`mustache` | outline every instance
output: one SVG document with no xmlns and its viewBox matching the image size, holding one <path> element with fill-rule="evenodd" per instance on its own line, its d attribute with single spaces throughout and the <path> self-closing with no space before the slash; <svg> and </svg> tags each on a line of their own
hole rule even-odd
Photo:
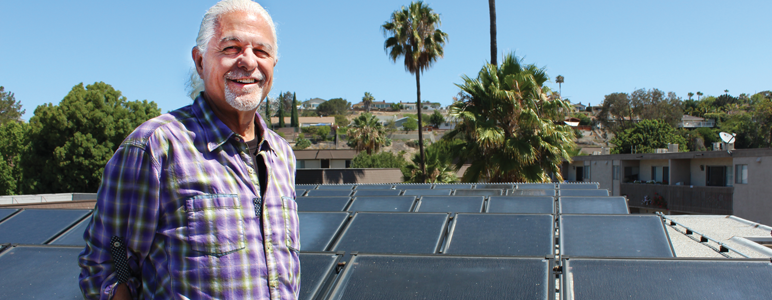
<svg viewBox="0 0 772 300">
<path fill-rule="evenodd" d="M 257 70 L 253 72 L 246 72 L 242 70 L 233 70 L 231 71 L 230 71 L 225 74 L 225 78 L 231 80 L 245 78 L 253 78 L 257 80 L 257 81 L 261 81 L 265 80 L 265 75 L 259 70 Z"/>
</svg>

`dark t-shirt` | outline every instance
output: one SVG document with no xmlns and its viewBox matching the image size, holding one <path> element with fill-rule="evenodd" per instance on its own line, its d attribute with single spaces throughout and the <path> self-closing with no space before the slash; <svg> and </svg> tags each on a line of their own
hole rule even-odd
<svg viewBox="0 0 772 300">
<path fill-rule="evenodd" d="M 262 155 L 258 155 L 259 149 L 258 150 L 259 142 L 261 139 L 259 133 L 256 133 L 255 139 L 246 142 L 249 148 L 249 153 L 253 156 L 254 168 L 257 172 L 259 181 L 260 188 L 260 192 L 261 198 L 265 193 L 267 182 L 267 170 L 265 162 Z"/>
</svg>

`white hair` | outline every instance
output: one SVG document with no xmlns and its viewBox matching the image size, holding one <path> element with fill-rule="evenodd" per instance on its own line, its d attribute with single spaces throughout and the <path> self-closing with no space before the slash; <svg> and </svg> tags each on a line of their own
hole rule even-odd
<svg viewBox="0 0 772 300">
<path fill-rule="evenodd" d="M 203 53 L 206 52 L 207 45 L 215 33 L 215 29 L 220 15 L 231 12 L 238 11 L 242 11 L 255 13 L 259 15 L 269 24 L 274 40 L 274 55 L 278 61 L 278 42 L 276 32 L 275 25 L 267 11 L 259 4 L 251 0 L 222 0 L 210 8 L 205 14 L 201 23 L 196 41 L 198 50 Z"/>
</svg>

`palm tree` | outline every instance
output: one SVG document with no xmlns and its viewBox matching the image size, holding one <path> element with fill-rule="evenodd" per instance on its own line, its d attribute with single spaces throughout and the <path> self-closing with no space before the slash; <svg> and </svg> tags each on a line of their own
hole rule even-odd
<svg viewBox="0 0 772 300">
<path fill-rule="evenodd" d="M 457 170 L 454 165 L 447 160 L 446 154 L 436 147 L 428 147 L 426 151 L 426 168 L 429 173 L 423 173 L 418 166 L 420 162 L 420 156 L 416 153 L 412 159 L 412 164 L 408 164 L 403 170 L 403 182 L 412 183 L 419 183 L 423 182 L 436 183 L 453 183 L 458 181 L 456 174 Z"/>
<path fill-rule="evenodd" d="M 490 28 L 490 36 L 491 58 L 490 64 L 497 65 L 497 34 L 496 15 L 495 0 L 489 0 Z"/>
<path fill-rule="evenodd" d="M 562 99 L 562 84 L 564 81 L 564 77 L 562 75 L 558 75 L 556 78 L 556 83 L 560 84 L 559 85 L 559 94 Z"/>
<path fill-rule="evenodd" d="M 408 8 L 403 6 L 400 10 L 394 11 L 389 20 L 382 25 L 383 34 L 387 37 L 383 47 L 388 53 L 390 59 L 395 63 L 400 57 L 404 57 L 405 70 L 416 75 L 418 120 L 418 124 L 422 124 L 421 119 L 421 105 L 420 78 L 421 73 L 427 69 L 439 58 L 443 57 L 444 53 L 443 48 L 449 35 L 437 28 L 441 23 L 439 15 L 422 2 L 412 2 Z M 426 174 L 425 170 L 422 129 L 419 127 L 419 151 L 421 155 L 421 165 L 422 173 Z"/>
<path fill-rule="evenodd" d="M 690 92 L 687 94 L 689 98 L 689 100 L 692 100 L 692 98 L 694 95 L 694 93 L 692 92 Z"/>
<path fill-rule="evenodd" d="M 544 182 L 550 180 L 549 173 L 562 181 L 559 167 L 563 160 L 571 161 L 568 151 L 573 147 L 574 133 L 568 125 L 555 125 L 560 120 L 561 110 L 566 111 L 570 108 L 566 100 L 549 98 L 549 88 L 543 85 L 548 79 L 546 72 L 532 64 L 524 65 L 512 54 L 505 56 L 500 66 L 486 64 L 475 79 L 463 76 L 464 84 L 456 84 L 465 93 L 451 107 L 451 116 L 460 121 L 456 127 L 443 138 L 448 140 L 462 139 L 465 143 L 458 143 L 451 147 L 451 157 L 457 158 L 455 166 L 459 167 L 466 162 L 472 163 L 461 179 L 465 182 Z"/>
<path fill-rule="evenodd" d="M 379 151 L 381 147 L 386 146 L 391 144 L 391 140 L 387 137 L 383 126 L 375 116 L 369 113 L 362 113 L 359 117 L 355 118 L 350 126 L 349 126 L 347 134 L 349 140 L 348 145 L 352 148 L 358 151 L 366 151 L 368 155 L 372 154 Z"/>
<path fill-rule="evenodd" d="M 369 112 L 370 111 L 370 107 L 372 103 L 375 99 L 370 92 L 365 92 L 362 101 L 365 108 L 366 112 Z"/>
<path fill-rule="evenodd" d="M 696 93 L 698 97 L 698 101 L 699 101 L 701 96 L 703 96 L 703 93 L 700 91 L 699 91 Z"/>
</svg>

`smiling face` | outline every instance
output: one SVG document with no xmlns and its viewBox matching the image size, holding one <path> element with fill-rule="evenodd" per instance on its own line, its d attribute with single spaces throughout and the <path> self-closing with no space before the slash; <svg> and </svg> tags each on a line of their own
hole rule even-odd
<svg viewBox="0 0 772 300">
<path fill-rule="evenodd" d="M 254 111 L 269 92 L 272 84 L 273 69 L 276 63 L 275 47 L 276 43 L 269 25 L 262 17 L 255 13 L 242 11 L 223 13 L 218 19 L 215 29 L 215 33 L 207 45 L 206 52 L 202 53 L 196 48 L 192 49 L 197 71 L 205 83 L 205 93 L 211 104 L 217 106 L 217 109 L 225 112 L 234 111 Z"/>
</svg>

